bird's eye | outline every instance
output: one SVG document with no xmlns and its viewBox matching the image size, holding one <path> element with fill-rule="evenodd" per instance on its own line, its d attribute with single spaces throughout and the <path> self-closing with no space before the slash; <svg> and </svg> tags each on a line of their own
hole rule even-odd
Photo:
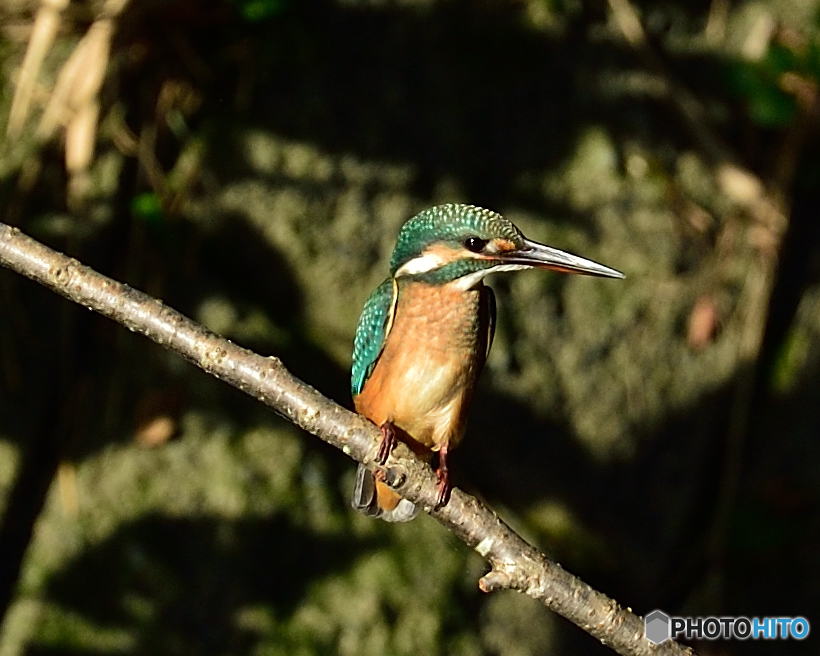
<svg viewBox="0 0 820 656">
<path fill-rule="evenodd" d="M 484 240 L 477 237 L 469 237 L 465 239 L 464 244 L 465 248 L 475 253 L 481 252 L 487 244 L 487 240 Z"/>
</svg>

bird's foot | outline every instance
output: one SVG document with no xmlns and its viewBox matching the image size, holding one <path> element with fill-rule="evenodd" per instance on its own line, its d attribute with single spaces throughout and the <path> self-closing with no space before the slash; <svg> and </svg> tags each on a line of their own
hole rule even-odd
<svg viewBox="0 0 820 656">
<path fill-rule="evenodd" d="M 436 472 L 438 484 L 438 491 L 436 500 L 435 509 L 439 509 L 448 503 L 450 497 L 451 487 L 448 464 L 448 459 L 449 447 L 446 445 L 439 450 L 439 463 Z"/>
<path fill-rule="evenodd" d="M 438 485 L 438 491 L 436 500 L 435 509 L 441 508 L 447 504 L 449 500 L 451 490 L 451 486 L 448 472 L 437 471 Z"/>
<path fill-rule="evenodd" d="M 396 431 L 394 426 L 391 421 L 387 421 L 380 426 L 380 429 L 382 434 L 375 460 L 378 465 L 385 465 L 390 454 L 395 447 L 397 443 Z"/>
</svg>

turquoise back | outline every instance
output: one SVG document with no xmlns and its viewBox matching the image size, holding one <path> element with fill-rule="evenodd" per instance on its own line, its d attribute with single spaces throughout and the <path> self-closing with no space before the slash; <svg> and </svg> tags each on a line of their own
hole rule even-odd
<svg viewBox="0 0 820 656">
<path fill-rule="evenodd" d="M 375 365 L 382 350 L 387 336 L 387 326 L 394 301 L 394 289 L 392 277 L 382 283 L 367 300 L 357 326 L 354 343 L 351 383 L 351 392 L 354 397 L 360 394 Z"/>
</svg>

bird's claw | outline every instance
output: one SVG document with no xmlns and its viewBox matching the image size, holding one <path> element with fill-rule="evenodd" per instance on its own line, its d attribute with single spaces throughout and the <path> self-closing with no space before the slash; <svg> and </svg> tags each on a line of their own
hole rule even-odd
<svg viewBox="0 0 820 656">
<path fill-rule="evenodd" d="M 447 504 L 449 500 L 451 488 L 449 477 L 449 473 L 445 470 L 443 473 L 440 469 L 437 473 L 438 485 L 438 491 L 435 505 L 435 509 L 439 509 Z"/>
<path fill-rule="evenodd" d="M 450 497 L 451 487 L 448 464 L 448 458 L 449 450 L 448 445 L 444 445 L 439 452 L 439 464 L 436 470 L 436 475 L 438 483 L 438 491 L 434 508 L 439 509 L 448 503 Z"/>
<path fill-rule="evenodd" d="M 397 442 L 396 432 L 392 423 L 388 421 L 381 425 L 380 429 L 382 434 L 375 460 L 378 465 L 385 465 L 390 454 L 395 447 Z"/>
</svg>

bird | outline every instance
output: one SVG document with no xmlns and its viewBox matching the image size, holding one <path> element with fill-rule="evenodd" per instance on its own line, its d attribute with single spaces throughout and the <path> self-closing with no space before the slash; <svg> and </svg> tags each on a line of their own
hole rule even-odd
<svg viewBox="0 0 820 656">
<path fill-rule="evenodd" d="M 390 261 L 390 275 L 367 299 L 358 323 L 353 345 L 351 389 L 355 411 L 375 424 L 382 431 L 375 462 L 384 466 L 399 440 L 423 460 L 436 463 L 437 488 L 436 509 L 448 504 L 451 488 L 449 469 L 450 452 L 464 437 L 468 409 L 493 340 L 496 314 L 495 295 L 483 281 L 488 274 L 536 268 L 610 278 L 624 278 L 620 271 L 528 239 L 510 220 L 491 210 L 464 204 L 445 204 L 429 208 L 407 220 L 401 228 Z M 391 523 L 412 520 L 420 509 L 389 486 L 381 473 L 359 463 L 351 501 L 352 508 Z"/>
</svg>

